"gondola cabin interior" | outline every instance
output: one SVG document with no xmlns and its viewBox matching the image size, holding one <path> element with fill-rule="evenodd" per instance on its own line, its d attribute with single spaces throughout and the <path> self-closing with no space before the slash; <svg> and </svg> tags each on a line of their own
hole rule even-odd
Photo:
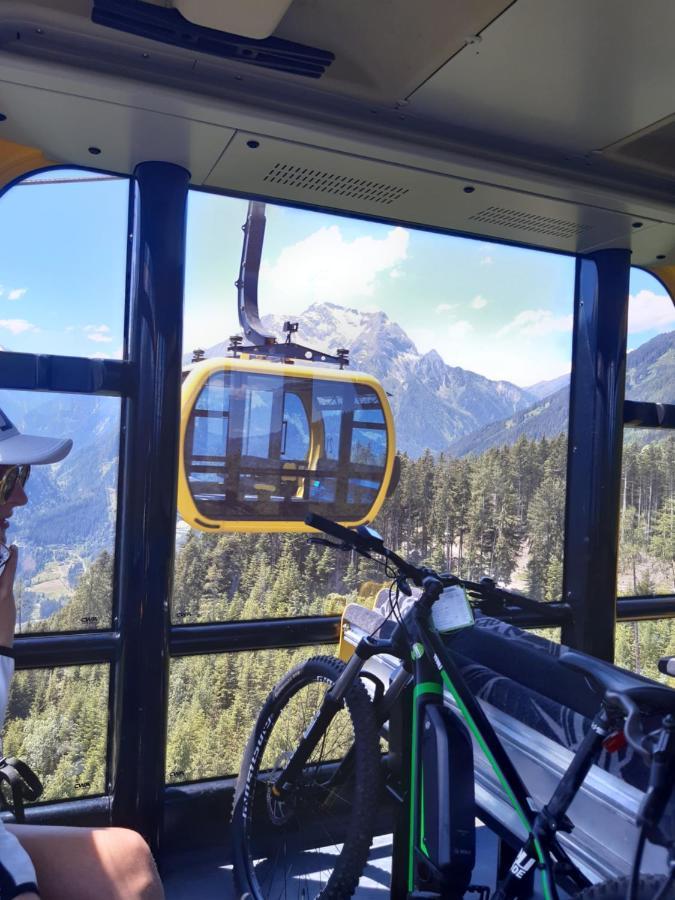
<svg viewBox="0 0 675 900">
<path fill-rule="evenodd" d="M 675 108 L 675 5 L 667 0 L 417 0 L 0 0 L 0 408 L 20 429 L 74 437 L 70 458 L 33 476 L 29 503 L 11 526 L 22 553 L 17 583 L 16 673 L 1 750 L 26 759 L 44 781 L 44 795 L 27 809 L 28 822 L 128 826 L 143 834 L 158 860 L 168 898 L 233 897 L 228 846 L 231 798 L 241 755 L 259 707 L 276 680 L 299 659 L 344 650 L 346 605 L 371 607 L 386 577 L 372 565 L 307 543 L 305 516 L 312 511 L 353 526 L 372 521 L 391 547 L 415 560 L 476 580 L 483 576 L 564 610 L 549 638 L 656 680 L 658 657 L 675 654 Z M 390 895 L 386 821 L 359 896 Z M 489 871 L 497 851 L 486 831 L 478 864 Z M 523 628 L 543 628 L 542 620 L 521 616 Z"/>
</svg>

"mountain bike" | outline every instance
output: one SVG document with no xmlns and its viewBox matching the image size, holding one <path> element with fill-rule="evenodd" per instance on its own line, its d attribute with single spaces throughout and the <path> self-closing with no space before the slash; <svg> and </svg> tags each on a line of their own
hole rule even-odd
<svg viewBox="0 0 675 900">
<path fill-rule="evenodd" d="M 486 756 L 528 836 L 491 900 L 513 900 L 522 894 L 522 882 L 531 871 L 538 872 L 545 900 L 559 900 L 559 889 L 585 900 L 672 900 L 675 871 L 675 835 L 662 832 L 660 824 L 673 788 L 675 769 L 675 690 L 634 677 L 604 662 L 570 650 L 561 656 L 560 663 L 584 674 L 603 697 L 593 721 L 549 801 L 538 809 L 453 657 L 451 634 L 473 624 L 473 611 L 466 594 L 466 581 L 411 564 L 384 546 L 382 538 L 364 525 L 353 531 L 314 514 L 306 522 L 335 540 L 313 539 L 328 546 L 383 560 L 397 595 L 412 596 L 411 583 L 421 592 L 402 617 L 392 603 L 395 626 L 389 638 L 364 636 L 347 664 L 333 657 L 315 657 L 285 675 L 268 696 L 247 745 L 235 792 L 232 826 L 235 877 L 240 891 L 258 900 L 293 897 L 338 900 L 352 896 L 367 863 L 380 797 L 381 751 L 379 740 L 380 727 L 411 686 L 410 777 L 408 788 L 407 898 L 461 898 L 470 891 L 489 892 L 470 884 L 475 861 L 474 741 Z M 565 814 L 602 749 L 626 741 L 650 766 L 650 782 L 638 814 L 639 837 L 632 877 L 592 885 L 562 847 L 557 835 L 574 827 Z M 363 666 L 374 656 L 385 653 L 397 657 L 403 664 L 385 692 L 368 692 Z M 670 876 L 640 876 L 640 861 L 646 839 L 669 848 Z M 645 734 L 645 716 L 664 716 L 660 728 Z M 444 703 L 444 692 L 454 699 L 455 710 Z"/>
</svg>

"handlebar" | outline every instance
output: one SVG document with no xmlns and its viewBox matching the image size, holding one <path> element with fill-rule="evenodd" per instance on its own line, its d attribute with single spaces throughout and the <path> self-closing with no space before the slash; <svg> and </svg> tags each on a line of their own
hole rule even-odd
<svg viewBox="0 0 675 900">
<path fill-rule="evenodd" d="M 373 553 L 381 555 L 395 566 L 403 576 L 410 579 L 414 584 L 421 586 L 428 572 L 407 562 L 392 551 L 385 547 L 382 540 L 364 532 L 347 528 L 317 514 L 311 513 L 304 519 L 306 524 L 331 536 L 341 541 L 341 545 L 345 545 L 368 557 Z"/>
<path fill-rule="evenodd" d="M 398 569 L 399 573 L 419 587 L 423 585 L 424 579 L 429 576 L 437 578 L 446 585 L 459 584 L 471 593 L 475 593 L 487 601 L 510 602 L 518 606 L 525 611 L 535 612 L 560 624 L 560 605 L 550 609 L 548 605 L 497 587 L 491 579 L 484 579 L 479 583 L 462 580 L 452 575 L 438 575 L 425 567 L 417 567 L 403 559 L 385 546 L 381 538 L 368 533 L 367 529 L 350 529 L 320 515 L 311 512 L 305 519 L 306 524 L 340 541 L 339 547 L 343 549 L 350 548 L 368 557 L 374 553 L 382 556 Z M 487 615 L 499 615 L 498 611 L 485 609 Z"/>
<path fill-rule="evenodd" d="M 318 514 L 311 513 L 304 519 L 306 524 L 335 538 L 343 543 L 351 546 L 356 550 L 363 553 L 376 552 L 381 552 L 382 548 L 382 544 L 378 542 L 341 525 Z"/>
</svg>

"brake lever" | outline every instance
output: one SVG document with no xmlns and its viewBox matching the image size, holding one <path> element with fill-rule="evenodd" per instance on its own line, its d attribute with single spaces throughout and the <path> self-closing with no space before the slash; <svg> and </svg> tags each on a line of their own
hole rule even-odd
<svg viewBox="0 0 675 900">
<path fill-rule="evenodd" d="M 323 538 L 313 537 L 308 538 L 308 543 L 318 545 L 325 546 L 334 549 L 343 550 L 350 550 L 351 548 L 345 543 L 335 543 Z"/>
<path fill-rule="evenodd" d="M 332 542 L 323 538 L 308 537 L 308 543 L 324 546 L 345 552 L 356 552 L 368 559 L 372 559 L 372 556 L 368 552 L 359 549 L 351 545 L 347 542 L 340 543 Z"/>
</svg>

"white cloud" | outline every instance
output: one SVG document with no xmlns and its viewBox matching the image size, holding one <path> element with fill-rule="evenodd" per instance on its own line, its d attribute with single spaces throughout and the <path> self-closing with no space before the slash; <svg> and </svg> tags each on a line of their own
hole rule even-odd
<svg viewBox="0 0 675 900">
<path fill-rule="evenodd" d="M 513 333 L 529 336 L 542 336 L 556 332 L 568 332 L 572 330 L 573 322 L 573 314 L 555 316 L 552 311 L 543 309 L 535 310 L 525 310 L 521 312 L 510 322 L 499 330 L 496 336 L 500 338 Z"/>
<path fill-rule="evenodd" d="M 9 319 L 5 320 L 0 320 L 0 327 L 7 330 L 16 335 L 28 331 L 36 332 L 40 330 L 33 324 L 23 319 Z"/>
<path fill-rule="evenodd" d="M 449 325 L 447 329 L 447 336 L 452 340 L 461 340 L 474 330 L 473 325 L 469 322 L 465 320 L 460 320 Z"/>
<path fill-rule="evenodd" d="M 109 335 L 110 328 L 105 325 L 93 326 L 95 325 L 84 326 L 83 330 L 89 340 L 98 343 L 107 343 L 112 342 L 113 338 Z"/>
<path fill-rule="evenodd" d="M 8 292 L 7 297 L 8 301 L 13 301 L 21 299 L 27 292 L 27 289 L 23 288 L 18 289 L 13 289 Z"/>
<path fill-rule="evenodd" d="M 382 239 L 365 236 L 349 240 L 344 237 L 338 225 L 321 228 L 306 238 L 282 250 L 275 263 L 261 267 L 259 294 L 262 312 L 298 313 L 314 302 L 328 301 L 346 305 L 353 304 L 363 298 L 374 296 L 377 276 L 385 273 L 396 279 L 401 274 L 397 265 L 407 258 L 409 232 L 401 227 L 392 228 Z"/>
<path fill-rule="evenodd" d="M 436 312 L 439 313 L 447 312 L 455 308 L 458 305 L 456 304 L 441 303 L 436 306 Z"/>
<path fill-rule="evenodd" d="M 482 257 L 479 264 L 482 266 L 490 266 L 494 264 L 494 260 L 492 256 L 488 255 Z"/>
<path fill-rule="evenodd" d="M 628 311 L 628 330 L 630 334 L 634 334 L 650 330 L 665 331 L 675 327 L 675 305 L 666 294 L 657 294 L 648 290 L 641 290 L 637 295 L 630 295 Z"/>
<path fill-rule="evenodd" d="M 488 300 L 479 294 L 474 297 L 470 302 L 470 306 L 474 309 L 480 309 L 484 308 L 487 304 Z"/>
</svg>

